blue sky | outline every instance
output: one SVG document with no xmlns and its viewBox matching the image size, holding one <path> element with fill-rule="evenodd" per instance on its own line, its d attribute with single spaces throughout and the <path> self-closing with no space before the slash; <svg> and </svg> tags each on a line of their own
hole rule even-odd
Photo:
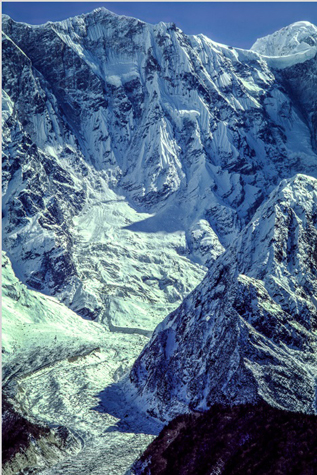
<svg viewBox="0 0 317 475">
<path fill-rule="evenodd" d="M 221 43 L 244 48 L 249 48 L 257 38 L 267 35 L 293 22 L 303 20 L 309 21 L 317 25 L 317 3 L 312 2 L 164 2 L 2 2 L 2 12 L 11 16 L 14 20 L 35 24 L 40 24 L 49 21 L 58 21 L 79 14 L 88 12 L 98 7 L 103 6 L 116 13 L 135 17 L 150 23 L 156 23 L 160 21 L 173 22 L 187 34 L 195 34 L 202 33 L 214 40 Z"/>
</svg>

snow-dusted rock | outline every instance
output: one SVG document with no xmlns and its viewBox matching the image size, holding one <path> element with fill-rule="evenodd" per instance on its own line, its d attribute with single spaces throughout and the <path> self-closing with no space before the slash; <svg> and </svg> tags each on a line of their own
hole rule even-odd
<svg viewBox="0 0 317 475">
<path fill-rule="evenodd" d="M 303 175 L 298 175 L 291 179 L 282 181 L 266 202 L 257 211 L 251 221 L 228 249 L 214 264 L 203 281 L 178 309 L 167 317 L 156 329 L 151 339 L 134 365 L 130 377 L 140 399 L 149 412 L 160 418 L 170 418 L 189 409 L 205 410 L 216 402 L 234 404 L 257 401 L 260 397 L 275 407 L 316 414 L 317 342 L 316 335 L 317 317 L 317 180 Z"/>
<path fill-rule="evenodd" d="M 190 227 L 189 231 L 188 246 L 191 252 L 192 258 L 202 259 L 203 264 L 204 264 L 208 267 L 224 252 L 225 248 L 221 244 L 216 234 L 212 229 L 209 224 L 207 220 L 203 220 L 201 219 Z"/>
</svg>

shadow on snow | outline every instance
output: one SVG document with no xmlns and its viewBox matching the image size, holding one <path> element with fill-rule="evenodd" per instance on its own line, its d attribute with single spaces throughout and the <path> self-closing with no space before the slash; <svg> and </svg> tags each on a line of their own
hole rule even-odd
<svg viewBox="0 0 317 475">
<path fill-rule="evenodd" d="M 122 432 L 139 433 L 153 435 L 158 435 L 164 425 L 161 421 L 153 418 L 144 412 L 141 411 L 139 406 L 131 399 L 127 399 L 124 388 L 124 383 L 122 380 L 108 386 L 102 391 L 95 396 L 100 400 L 97 406 L 91 409 L 101 413 L 106 413 L 111 415 L 118 419 L 117 423 L 107 428 L 104 432 Z"/>
</svg>

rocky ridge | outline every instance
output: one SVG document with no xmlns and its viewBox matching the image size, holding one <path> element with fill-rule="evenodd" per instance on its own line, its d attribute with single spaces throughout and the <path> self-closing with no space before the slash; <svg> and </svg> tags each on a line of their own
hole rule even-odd
<svg viewBox="0 0 317 475">
<path fill-rule="evenodd" d="M 130 377 L 140 399 L 150 413 L 162 419 L 169 419 L 177 414 L 191 410 L 206 410 L 215 403 L 234 404 L 264 400 L 274 407 L 301 412 L 316 413 L 316 382 L 317 366 L 316 349 L 317 234 L 317 180 L 307 176 L 299 175 L 290 180 L 284 180 L 257 211 L 250 222 L 224 254 L 218 258 L 202 282 L 177 310 L 172 313 L 158 326 L 149 342 L 134 365 Z"/>
<path fill-rule="evenodd" d="M 54 465 L 66 456 L 71 454 L 74 455 L 80 450 L 80 444 L 66 428 L 61 426 L 50 429 L 46 426 L 37 424 L 22 416 L 13 406 L 6 396 L 3 396 L 2 401 L 2 473 L 5 475 L 13 475 L 19 473 L 30 474 Z"/>
</svg>

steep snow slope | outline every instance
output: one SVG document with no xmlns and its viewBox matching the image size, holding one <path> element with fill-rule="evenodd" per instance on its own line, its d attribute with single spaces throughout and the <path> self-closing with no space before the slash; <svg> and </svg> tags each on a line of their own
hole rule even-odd
<svg viewBox="0 0 317 475">
<path fill-rule="evenodd" d="M 144 345 L 146 338 L 139 335 L 119 335 L 107 332 L 102 325 L 81 318 L 55 299 L 27 289 L 14 275 L 8 258 L 3 255 L 3 319 L 2 323 L 3 341 L 3 394 L 10 399 L 16 411 L 28 419 L 54 431 L 60 426 L 67 427 L 69 448 L 63 447 L 61 454 L 53 437 L 32 445 L 13 462 L 6 465 L 6 473 L 16 473 L 17 468 L 32 467 L 37 472 L 81 475 L 107 473 L 117 475 L 126 471 L 137 456 L 158 432 L 159 425 L 139 414 L 131 401 L 113 391 L 112 396 L 105 401 L 106 410 L 100 406 L 102 400 L 101 391 L 126 372 Z M 8 432 L 14 421 L 9 421 L 5 427 Z M 54 468 L 45 470 L 45 466 L 54 463 Z M 114 411 L 120 400 L 121 408 Z"/>
<path fill-rule="evenodd" d="M 4 156 L 4 248 L 8 253 L 19 278 L 31 287 L 56 297 L 80 314 L 103 321 L 110 327 L 151 329 L 199 283 L 205 271 L 200 264 L 211 265 L 250 219 L 258 206 L 280 180 L 300 172 L 316 176 L 316 110 L 307 91 L 312 90 L 317 57 L 282 70 L 273 69 L 265 58 L 254 52 L 239 50 L 217 44 L 202 35 L 188 37 L 172 24 L 149 25 L 135 19 L 118 16 L 102 8 L 91 13 L 56 23 L 48 23 L 37 27 L 14 22 L 8 16 L 3 19 Z"/>
<path fill-rule="evenodd" d="M 185 232 L 175 224 L 164 223 L 164 218 L 156 220 L 156 225 L 151 225 L 152 214 L 139 212 L 130 206 L 124 196 L 111 190 L 107 172 L 98 172 L 86 162 L 70 129 L 54 112 L 58 105 L 52 96 L 47 97 L 30 62 L 10 40 L 5 39 L 5 56 L 11 68 L 22 68 L 22 86 L 19 82 L 19 72 L 13 70 L 5 76 L 11 78 L 11 98 L 4 96 L 4 102 L 7 113 L 4 129 L 4 163 L 3 168 L 4 246 L 15 264 L 15 269 L 20 278 L 30 286 L 49 294 L 57 294 L 61 300 L 83 315 L 97 317 L 108 326 L 115 325 L 153 329 L 166 314 L 166 310 L 175 308 L 200 280 L 204 274 L 203 268 L 187 259 Z M 33 121 L 31 125 L 37 135 L 44 129 L 40 138 L 30 135 L 27 126 L 21 124 L 21 119 Z M 41 101 L 42 116 L 38 117 L 35 103 Z M 26 116 L 20 114 L 19 106 L 21 100 Z"/>
<path fill-rule="evenodd" d="M 225 253 L 214 264 L 203 281 L 178 309 L 166 318 L 156 329 L 151 339 L 134 365 L 130 377 L 143 404 L 147 406 L 149 412 L 163 419 L 191 409 L 204 410 L 217 402 L 233 404 L 257 401 L 260 397 L 275 407 L 310 413 L 317 412 L 316 402 L 317 366 L 317 304 L 317 180 L 303 175 L 299 175 L 292 179 L 283 181 L 258 210 L 251 221 Z"/>
<path fill-rule="evenodd" d="M 110 189 L 111 176 L 104 172 L 97 172 L 90 164 L 85 162 L 76 139 L 65 122 L 55 112 L 59 107 L 55 98 L 41 88 L 39 74 L 31 66 L 31 62 L 10 40 L 6 38 L 4 56 L 12 70 L 6 70 L 11 96 L 4 96 L 7 113 L 4 129 L 5 150 L 4 167 L 4 247 L 8 249 L 19 277 L 30 286 L 49 294 L 57 294 L 67 305 L 84 315 L 97 317 L 109 326 L 143 327 L 151 329 L 165 316 L 166 310 L 175 308 L 200 280 L 204 274 L 204 270 L 186 258 L 186 241 L 183 226 L 179 227 L 177 222 L 165 224 L 164 219 L 156 218 L 156 224 L 151 225 L 152 214 L 139 212 L 130 206 L 124 196 Z M 22 79 L 19 83 L 19 72 L 22 66 Z M 40 102 L 40 114 L 37 109 L 36 101 Z M 18 107 L 22 101 L 23 115 Z M 32 122 L 22 125 L 21 120 Z"/>
</svg>

